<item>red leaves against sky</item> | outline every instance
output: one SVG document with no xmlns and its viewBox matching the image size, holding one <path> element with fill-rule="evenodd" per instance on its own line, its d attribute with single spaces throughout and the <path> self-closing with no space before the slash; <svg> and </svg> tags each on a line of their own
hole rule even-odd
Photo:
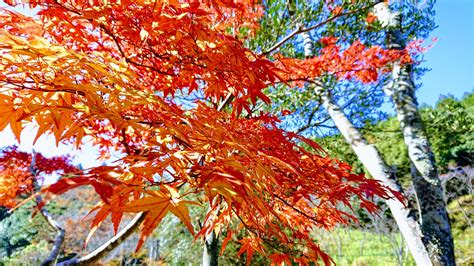
<svg viewBox="0 0 474 266">
<path fill-rule="evenodd" d="M 226 28 L 230 26 L 240 27 L 247 26 L 254 28 L 256 20 L 261 14 L 261 7 L 250 5 L 251 1 L 194 1 L 188 4 L 154 3 L 140 5 L 133 1 L 126 1 L 116 5 L 97 5 L 83 1 L 79 1 L 73 5 L 66 4 L 62 5 L 51 4 L 50 8 L 38 12 L 46 19 L 59 22 L 46 25 L 52 29 L 49 33 L 56 42 L 86 53 L 95 51 L 106 52 L 127 64 L 134 70 L 141 86 L 151 91 L 161 91 L 165 96 L 172 95 L 179 89 L 188 88 L 190 92 L 197 89 L 202 83 L 206 98 L 216 101 L 230 93 L 241 99 L 240 103 L 247 105 L 246 100 L 256 101 L 256 97 L 267 99 L 260 91 L 269 83 L 276 80 L 272 64 L 247 50 L 238 39 L 225 33 Z M 236 22 L 245 18 L 242 25 Z"/>
<path fill-rule="evenodd" d="M 92 185 L 102 201 L 96 206 L 91 235 L 110 214 L 116 231 L 124 212 L 145 212 L 138 249 L 165 216 L 170 212 L 181 220 L 192 234 L 194 229 L 188 208 L 190 204 L 210 208 L 196 237 L 224 230 L 232 233 L 231 223 L 239 223 L 239 230 L 246 229 L 249 235 L 240 241 L 249 259 L 254 252 L 266 253 L 275 262 L 292 260 L 304 264 L 321 259 L 327 264 L 330 259 L 313 240 L 309 233 L 316 227 L 328 228 L 356 219 L 339 208 L 341 204 L 350 206 L 353 198 L 372 213 L 377 207 L 370 201 L 373 196 L 390 197 L 390 191 L 375 181 L 350 173 L 350 166 L 327 157 L 315 142 L 277 128 L 278 119 L 265 114 L 246 119 L 239 115 L 243 109 L 248 109 L 259 99 L 270 102 L 261 89 L 277 82 L 302 81 L 329 72 L 341 78 L 356 78 L 364 82 L 374 81 L 380 68 L 404 55 L 356 43 L 343 52 L 337 47 L 333 39 L 322 40 L 326 46 L 320 56 L 304 60 L 281 58 L 275 63 L 245 48 L 235 32 L 242 28 L 255 29 L 262 9 L 251 1 L 208 1 L 185 3 L 174 1 L 123 1 L 119 4 L 98 4 L 93 1 L 42 1 L 38 5 L 42 21 L 34 21 L 21 15 L 3 10 L 0 14 L 0 84 L 5 90 L 0 93 L 0 131 L 9 125 L 18 139 L 25 123 L 38 124 L 38 135 L 53 134 L 58 142 L 69 141 L 81 148 L 83 137 L 87 137 L 105 153 L 109 150 L 117 150 L 125 154 L 118 166 L 103 166 L 90 169 L 72 178 L 65 178 L 43 191 L 50 194 L 59 194 L 78 186 Z M 205 100 L 194 99 L 195 106 L 186 108 L 174 101 L 177 94 L 187 96 L 196 89 L 203 92 Z M 232 114 L 214 108 L 230 94 L 234 97 L 231 102 Z M 312 153 L 299 146 L 302 141 L 315 149 Z M 31 186 L 31 181 L 20 181 L 17 187 Z M 1 187 L 6 190 L 15 185 L 7 182 Z M 188 195 L 200 195 L 199 200 L 190 200 Z M 280 250 L 277 254 L 269 254 L 270 250 Z M 27 176 L 17 180 L 28 180 Z"/>
<path fill-rule="evenodd" d="M 306 81 L 324 74 L 334 74 L 337 78 L 348 80 L 354 79 L 365 83 L 376 82 L 380 74 L 389 71 L 389 67 L 391 63 L 399 61 L 403 64 L 410 63 L 412 60 L 408 52 L 404 50 L 386 50 L 379 46 L 368 47 L 358 41 L 352 44 L 347 49 L 341 49 L 337 44 L 337 38 L 333 37 L 326 37 L 319 40 L 324 47 L 319 55 L 312 58 L 307 59 L 279 58 L 277 65 L 286 71 L 285 79 L 298 82 L 302 85 Z"/>
<path fill-rule="evenodd" d="M 15 147 L 5 147 L 0 154 L 0 206 L 13 207 L 19 201 L 18 196 L 23 195 L 30 195 L 34 190 L 34 182 L 39 179 L 42 179 L 46 173 L 46 175 L 54 173 L 68 173 L 78 170 L 69 163 L 69 158 L 65 156 L 48 158 L 39 153 L 35 154 L 35 162 L 33 167 L 32 164 L 32 154 L 20 151 Z"/>
</svg>

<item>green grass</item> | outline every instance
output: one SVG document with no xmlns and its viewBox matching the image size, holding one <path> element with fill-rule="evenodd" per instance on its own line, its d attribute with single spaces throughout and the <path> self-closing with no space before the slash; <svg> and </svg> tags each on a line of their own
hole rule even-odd
<svg viewBox="0 0 474 266">
<path fill-rule="evenodd" d="M 415 265 L 411 256 L 408 252 L 400 235 L 393 233 L 388 234 L 382 233 L 377 233 L 356 229 L 338 228 L 331 232 L 323 231 L 318 232 L 318 239 L 320 239 L 320 247 L 334 259 L 337 265 L 358 265 L 362 266 L 377 265 Z"/>
<path fill-rule="evenodd" d="M 323 231 L 318 232 L 320 241 L 321 248 L 333 258 L 337 265 L 372 266 L 384 265 L 388 266 L 395 265 L 415 265 L 414 261 L 399 233 L 382 234 L 356 229 L 339 228 L 331 232 Z M 461 233 L 454 231 L 454 240 L 457 265 L 474 265 L 474 259 L 474 228 L 469 228 Z"/>
<path fill-rule="evenodd" d="M 448 205 L 448 209 L 450 212 L 451 225 L 454 238 L 456 260 L 458 265 L 474 265 L 474 228 L 472 225 L 474 222 L 474 195 L 466 195 L 461 197 L 460 197 Z"/>
</svg>

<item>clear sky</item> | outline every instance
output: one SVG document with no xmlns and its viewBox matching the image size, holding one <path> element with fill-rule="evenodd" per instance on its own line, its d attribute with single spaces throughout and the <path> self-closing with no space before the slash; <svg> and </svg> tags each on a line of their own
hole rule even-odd
<svg viewBox="0 0 474 266">
<path fill-rule="evenodd" d="M 451 94 L 457 97 L 460 97 L 467 92 L 472 92 L 474 89 L 474 45 L 473 41 L 474 29 L 474 0 L 438 0 L 436 7 L 436 22 L 439 27 L 432 34 L 432 38 L 437 37 L 438 41 L 434 47 L 425 54 L 425 61 L 421 66 L 433 69 L 422 78 L 423 85 L 417 93 L 419 103 L 425 103 L 431 105 L 435 104 L 440 95 L 446 95 Z M 74 152 L 71 148 L 63 145 L 57 149 L 52 138 L 40 138 L 34 148 L 47 156 Z M 82 152 L 76 156 L 75 163 L 81 163 L 86 167 L 88 167 L 102 163 L 96 160 L 96 152 L 87 144 Z M 26 130 L 22 136 L 22 145 L 20 146 L 23 150 L 31 151 L 32 147 L 32 140 L 34 137 L 34 132 L 31 128 Z M 8 129 L 0 133 L 0 147 L 16 144 L 16 142 L 10 130 Z"/>
<path fill-rule="evenodd" d="M 464 93 L 473 91 L 474 85 L 474 0 L 438 0 L 435 7 L 436 13 L 436 23 L 439 27 L 432 33 L 431 37 L 436 37 L 438 40 L 434 47 L 425 54 L 425 62 L 421 65 L 432 69 L 430 72 L 426 73 L 422 79 L 422 86 L 417 93 L 419 103 L 435 104 L 440 95 L 446 95 L 451 94 L 457 97 L 461 97 Z"/>
</svg>

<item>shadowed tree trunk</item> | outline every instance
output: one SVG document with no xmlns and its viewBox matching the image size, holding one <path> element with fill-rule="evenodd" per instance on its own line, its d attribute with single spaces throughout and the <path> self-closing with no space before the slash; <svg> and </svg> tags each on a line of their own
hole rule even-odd
<svg viewBox="0 0 474 266">
<path fill-rule="evenodd" d="M 211 234 L 206 237 L 205 242 L 202 261 L 202 266 L 217 266 L 218 264 L 219 250 L 219 243 L 218 238 L 214 232 L 214 230 Z"/>
<path fill-rule="evenodd" d="M 315 93 L 320 96 L 324 107 L 337 127 L 348 143 L 349 143 L 359 159 L 373 177 L 394 190 L 403 193 L 403 190 L 393 173 L 386 164 L 374 145 L 368 144 L 362 134 L 358 131 L 331 96 L 330 92 L 316 83 L 315 89 Z M 393 199 L 386 202 L 389 207 L 400 230 L 415 261 L 419 265 L 432 265 L 428 252 L 423 242 L 420 227 L 411 208 L 402 204 L 397 200 Z M 303 33 L 302 36 L 304 41 L 305 53 L 305 57 L 310 57 L 312 49 L 312 41 L 309 33 Z"/>
<path fill-rule="evenodd" d="M 415 87 L 411 65 L 405 65 L 395 64 L 392 73 L 392 80 L 384 87 L 385 92 L 391 99 L 395 107 L 397 116 L 408 151 L 409 157 L 416 171 L 412 177 L 414 186 L 420 209 L 421 228 L 425 238 L 424 239 L 434 265 L 455 265 L 453 240 L 441 182 L 438 175 L 435 158 L 424 130 L 415 94 Z M 380 3 L 375 8 L 376 14 L 381 22 L 387 29 L 388 47 L 392 49 L 405 49 L 405 41 L 401 29 L 400 15 L 391 11 L 386 3 Z"/>
</svg>

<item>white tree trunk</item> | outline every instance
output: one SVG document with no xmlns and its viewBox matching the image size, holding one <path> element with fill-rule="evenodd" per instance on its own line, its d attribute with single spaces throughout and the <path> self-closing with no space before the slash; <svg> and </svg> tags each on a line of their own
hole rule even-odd
<svg viewBox="0 0 474 266">
<path fill-rule="evenodd" d="M 393 173 L 388 167 L 383 159 L 374 145 L 369 145 L 360 132 L 357 130 L 337 104 L 332 99 L 330 93 L 326 91 L 321 86 L 316 86 L 315 93 L 320 95 L 324 106 L 334 123 L 346 140 L 349 143 L 359 159 L 373 177 L 392 189 L 403 194 L 403 190 Z M 415 216 L 410 208 L 404 205 L 397 200 L 393 199 L 386 202 L 396 222 L 417 265 L 432 265 L 428 252 L 423 242 L 420 228 Z M 305 57 L 311 57 L 312 41 L 309 33 L 303 33 L 302 36 L 304 43 Z"/>
<path fill-rule="evenodd" d="M 392 73 L 392 80 L 384 89 L 386 94 L 390 97 L 395 106 L 398 120 L 403 133 L 405 143 L 408 149 L 409 157 L 416 171 L 412 178 L 418 201 L 420 206 L 421 226 L 422 231 L 425 236 L 425 242 L 434 264 L 439 265 L 455 265 L 453 240 L 441 182 L 438 175 L 435 158 L 424 130 L 415 95 L 415 86 L 412 75 L 412 66 L 395 64 Z M 386 3 L 377 4 L 375 11 L 382 23 L 387 27 L 388 47 L 394 49 L 405 49 L 405 41 L 401 31 L 400 15 L 391 11 Z"/>
<path fill-rule="evenodd" d="M 424 131 L 415 96 L 415 87 L 410 76 L 409 66 L 401 67 L 397 65 L 394 69 L 393 80 L 390 86 L 385 90 L 392 100 L 395 105 L 398 119 L 403 133 L 405 143 L 408 149 L 409 157 L 416 170 L 416 174 L 412 175 L 413 183 L 420 207 L 420 214 L 423 234 L 426 236 L 426 243 L 429 251 L 435 264 L 444 265 L 455 265 L 453 240 L 441 182 L 438 175 L 434 155 L 432 151 L 427 137 Z"/>
<path fill-rule="evenodd" d="M 394 190 L 403 193 L 403 191 L 392 172 L 382 158 L 375 146 L 367 143 L 362 135 L 353 125 L 337 104 L 327 95 L 322 97 L 324 106 L 328 112 L 337 127 L 346 140 L 351 146 L 358 158 L 373 177 Z M 432 265 L 431 261 L 422 239 L 422 235 L 418 224 L 412 210 L 397 200 L 394 199 L 386 201 L 395 220 L 417 265 Z"/>
</svg>

